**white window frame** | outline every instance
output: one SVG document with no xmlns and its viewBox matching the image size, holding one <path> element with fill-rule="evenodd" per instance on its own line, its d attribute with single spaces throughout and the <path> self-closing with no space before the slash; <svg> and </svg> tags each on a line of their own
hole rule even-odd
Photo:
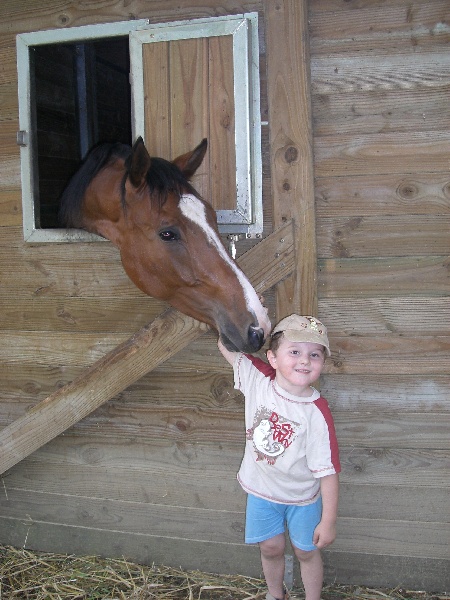
<svg viewBox="0 0 450 600">
<path fill-rule="evenodd" d="M 248 237 L 261 234 L 263 225 L 262 193 L 261 132 L 259 68 L 258 17 L 257 12 L 238 15 L 155 24 L 151 24 L 145 19 L 19 34 L 16 39 L 18 79 L 19 111 L 19 123 L 18 142 L 20 146 L 23 224 L 24 240 L 31 243 L 103 241 L 101 237 L 79 229 L 45 229 L 36 227 L 34 166 L 37 158 L 36 141 L 33 137 L 31 110 L 30 47 L 46 44 L 75 42 L 128 35 L 130 42 L 133 140 L 139 135 L 144 136 L 142 44 L 150 42 L 227 35 L 233 35 L 234 87 L 234 103 L 240 110 L 235 110 L 236 178 L 237 206 L 234 210 L 217 210 L 217 216 L 220 233 L 244 234 Z"/>
</svg>

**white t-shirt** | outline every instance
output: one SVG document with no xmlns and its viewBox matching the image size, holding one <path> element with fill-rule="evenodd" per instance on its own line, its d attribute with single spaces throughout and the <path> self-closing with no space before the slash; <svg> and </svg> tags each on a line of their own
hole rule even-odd
<svg viewBox="0 0 450 600">
<path fill-rule="evenodd" d="M 235 359 L 234 368 L 235 388 L 241 391 L 245 397 L 246 446 L 244 455 L 238 475 L 238 480 L 244 491 L 277 503 L 301 505 L 311 504 L 320 496 L 320 477 L 340 472 L 339 454 L 333 420 L 326 400 L 313 387 L 311 397 L 305 398 L 293 395 L 282 389 L 276 382 L 274 369 L 262 360 L 253 356 L 240 353 Z"/>
</svg>

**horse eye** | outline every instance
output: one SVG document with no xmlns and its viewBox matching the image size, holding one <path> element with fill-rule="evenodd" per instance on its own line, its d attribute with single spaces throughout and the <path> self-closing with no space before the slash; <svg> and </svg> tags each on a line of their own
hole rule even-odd
<svg viewBox="0 0 450 600">
<path fill-rule="evenodd" d="M 159 234 L 160 239 L 166 242 L 177 241 L 180 239 L 178 232 L 172 229 L 164 229 L 166 230 L 162 230 Z"/>
</svg>

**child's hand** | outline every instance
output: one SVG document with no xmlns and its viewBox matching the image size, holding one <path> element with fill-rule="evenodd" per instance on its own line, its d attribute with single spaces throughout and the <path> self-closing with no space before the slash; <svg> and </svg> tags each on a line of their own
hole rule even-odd
<svg viewBox="0 0 450 600">
<path fill-rule="evenodd" d="M 335 523 L 329 523 L 320 521 L 316 528 L 314 532 L 313 539 L 313 543 L 318 547 L 316 548 L 322 549 L 332 544 L 336 537 L 336 527 Z"/>
</svg>

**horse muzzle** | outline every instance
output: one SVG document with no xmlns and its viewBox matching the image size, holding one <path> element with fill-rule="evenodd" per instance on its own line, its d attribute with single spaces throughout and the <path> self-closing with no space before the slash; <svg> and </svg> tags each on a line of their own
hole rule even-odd
<svg viewBox="0 0 450 600">
<path fill-rule="evenodd" d="M 248 338 L 249 352 L 257 352 L 263 346 L 265 339 L 264 332 L 262 328 L 257 328 L 250 325 L 248 332 Z"/>
<path fill-rule="evenodd" d="M 258 351 L 263 345 L 265 340 L 264 329 L 253 326 L 249 326 L 246 339 L 243 338 L 237 335 L 237 332 L 233 332 L 233 334 L 220 332 L 220 337 L 222 342 L 227 349 L 228 350 L 234 352 L 238 351 L 248 353 L 253 353 Z"/>
</svg>

